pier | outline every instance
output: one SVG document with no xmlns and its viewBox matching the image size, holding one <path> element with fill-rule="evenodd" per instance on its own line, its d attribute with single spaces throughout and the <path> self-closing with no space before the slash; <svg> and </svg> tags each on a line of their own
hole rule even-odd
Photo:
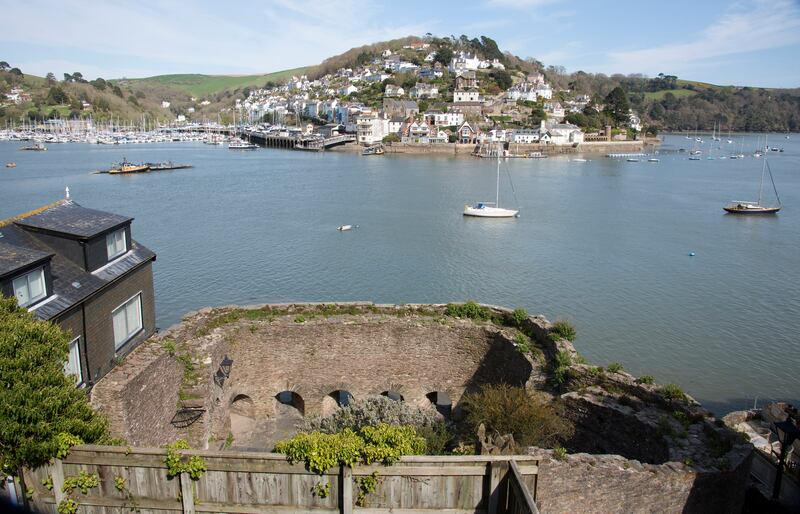
<svg viewBox="0 0 800 514">
<path fill-rule="evenodd" d="M 322 151 L 337 146 L 356 141 L 356 136 L 351 134 L 338 135 L 326 138 L 289 135 L 285 136 L 254 131 L 243 131 L 241 135 L 252 142 L 261 146 L 271 148 L 279 148 L 310 151 Z"/>
</svg>

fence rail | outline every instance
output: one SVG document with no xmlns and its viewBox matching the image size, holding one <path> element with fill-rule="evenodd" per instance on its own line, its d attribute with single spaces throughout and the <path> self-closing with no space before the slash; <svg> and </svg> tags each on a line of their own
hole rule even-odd
<svg viewBox="0 0 800 514">
<path fill-rule="evenodd" d="M 182 451 L 186 457 L 197 455 L 204 460 L 207 470 L 195 481 L 184 473 L 172 478 L 168 477 L 165 463 L 166 449 L 132 448 L 84 445 L 74 448 L 66 458 L 24 473 L 25 484 L 32 493 L 32 506 L 39 512 L 56 514 L 58 504 L 69 499 L 77 501 L 79 514 L 123 513 L 135 508 L 144 513 L 207 512 L 284 514 L 290 512 L 360 514 L 426 514 L 430 512 L 497 514 L 539 514 L 533 502 L 539 461 L 530 456 L 421 456 L 405 457 L 391 466 L 376 465 L 334 468 L 321 475 L 311 473 L 301 464 L 289 464 L 282 454 L 248 452 Z M 97 474 L 100 483 L 83 494 L 77 488 L 70 492 L 63 492 L 64 481 L 81 473 Z M 359 488 L 363 478 L 377 472 L 377 485 L 358 502 Z"/>
</svg>

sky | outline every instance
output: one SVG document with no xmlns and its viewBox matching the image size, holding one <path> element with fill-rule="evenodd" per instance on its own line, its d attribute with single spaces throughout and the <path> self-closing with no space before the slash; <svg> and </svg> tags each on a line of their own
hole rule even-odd
<svg viewBox="0 0 800 514">
<path fill-rule="evenodd" d="M 674 0 L 670 1 L 514 0 L 457 1 L 299 0 L 212 1 L 206 0 L 163 1 L 73 0 L 0 0 L 0 8 L 4 21 L 0 36 L 0 58 L 28 73 L 38 75 L 80 72 L 87 78 L 132 78 L 174 73 L 251 74 L 271 72 L 313 64 L 354 47 L 407 35 L 470 36 L 486 35 L 496 40 L 501 48 L 524 58 L 533 57 L 548 65 L 562 65 L 569 71 L 655 75 L 663 73 L 711 83 L 771 87 L 800 87 L 800 0 Z"/>
</svg>

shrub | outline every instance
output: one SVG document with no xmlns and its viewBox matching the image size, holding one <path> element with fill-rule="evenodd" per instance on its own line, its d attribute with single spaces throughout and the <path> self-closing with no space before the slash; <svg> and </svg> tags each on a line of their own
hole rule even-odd
<svg viewBox="0 0 800 514">
<path fill-rule="evenodd" d="M 299 433 L 290 439 L 279 442 L 275 448 L 275 452 L 284 453 L 290 462 L 305 462 L 309 471 L 321 474 L 337 465 L 352 466 L 357 463 L 368 464 L 375 462 L 391 464 L 404 455 L 415 455 L 422 454 L 426 447 L 425 439 L 419 435 L 413 427 L 381 424 L 377 426 L 366 426 L 357 432 L 347 428 L 336 434 L 328 434 L 319 432 Z"/>
<path fill-rule="evenodd" d="M 566 339 L 570 341 L 574 341 L 576 334 L 575 328 L 566 320 L 558 320 L 551 325 L 550 334 L 551 339 L 556 340 Z"/>
<path fill-rule="evenodd" d="M 486 307 L 478 305 L 475 301 L 470 300 L 463 304 L 448 304 L 446 308 L 446 313 L 448 316 L 460 318 L 465 318 L 482 321 L 487 321 L 492 319 L 492 313 L 490 309 Z"/>
<path fill-rule="evenodd" d="M 514 340 L 519 351 L 526 354 L 530 352 L 531 350 L 530 342 L 527 336 L 521 333 L 517 333 L 514 338 Z"/>
<path fill-rule="evenodd" d="M 514 326 L 518 327 L 518 328 L 522 326 L 523 322 L 528 318 L 528 314 L 526 310 L 522 308 L 518 308 L 513 311 L 512 315 L 512 319 Z"/>
<path fill-rule="evenodd" d="M 560 461 L 566 461 L 567 459 L 567 455 L 568 453 L 566 448 L 560 446 L 554 447 L 553 458 Z"/>
<path fill-rule="evenodd" d="M 614 373 L 618 373 L 624 370 L 623 366 L 619 363 L 618 362 L 614 362 L 610 364 L 606 368 L 609 372 Z"/>
<path fill-rule="evenodd" d="M 641 384 L 645 384 L 652 385 L 655 381 L 654 377 L 649 375 L 645 375 L 636 379 L 636 382 Z"/>
<path fill-rule="evenodd" d="M 346 428 L 356 432 L 367 426 L 376 426 L 381 424 L 396 425 L 406 425 L 418 428 L 425 427 L 433 427 L 439 420 L 437 413 L 432 409 L 423 410 L 403 402 L 394 401 L 384 396 L 369 396 L 362 399 L 354 400 L 347 406 L 338 410 L 328 417 L 308 416 L 297 428 L 302 432 L 321 432 L 331 434 L 339 433 Z"/>
<path fill-rule="evenodd" d="M 0 471 L 6 474 L 17 474 L 21 466 L 37 468 L 61 452 L 76 442 L 103 444 L 108 438 L 106 419 L 94 412 L 88 402 L 86 391 L 75 387 L 74 379 L 65 375 L 63 370 L 68 354 L 69 336 L 56 325 L 38 319 L 26 309 L 18 307 L 16 299 L 0 296 L 0 371 L 3 375 L 0 390 Z"/>
<path fill-rule="evenodd" d="M 573 425 L 565 418 L 562 404 L 557 401 L 550 401 L 548 397 L 540 393 L 531 395 L 524 388 L 502 384 L 500 385 L 484 385 L 479 392 L 467 394 L 462 398 L 462 404 L 466 413 L 466 425 L 475 433 L 482 422 L 489 433 L 512 434 L 516 443 L 522 446 L 534 446 L 549 447 L 570 437 L 574 431 Z"/>
<path fill-rule="evenodd" d="M 686 399 L 686 395 L 678 385 L 670 383 L 662 387 L 659 391 L 660 393 L 665 399 L 670 400 L 682 401 Z"/>
<path fill-rule="evenodd" d="M 572 365 L 572 358 L 570 353 L 566 351 L 558 351 L 555 356 L 555 361 L 556 367 L 568 367 Z"/>
</svg>

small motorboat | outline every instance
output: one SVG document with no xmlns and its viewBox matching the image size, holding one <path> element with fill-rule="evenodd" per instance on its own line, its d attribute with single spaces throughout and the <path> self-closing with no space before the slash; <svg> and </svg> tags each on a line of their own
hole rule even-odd
<svg viewBox="0 0 800 514">
<path fill-rule="evenodd" d="M 353 229 L 354 228 L 353 225 L 352 225 L 346 224 L 348 225 L 342 225 L 338 227 L 337 228 L 338 231 L 348 231 Z"/>
<path fill-rule="evenodd" d="M 7 168 L 15 168 L 17 166 L 16 163 L 12 162 L 8 162 L 10 163 L 6 163 L 5 166 Z"/>
<path fill-rule="evenodd" d="M 144 164 L 134 164 L 129 162 L 124 158 L 123 161 L 117 165 L 115 165 L 107 172 L 110 174 L 117 174 L 140 173 L 147 172 L 151 169 L 148 165 Z"/>
<path fill-rule="evenodd" d="M 659 158 L 648 158 L 647 161 L 650 162 L 654 162 L 656 163 L 660 161 Z"/>
<path fill-rule="evenodd" d="M 625 160 L 628 162 L 639 162 L 639 159 L 635 158 L 629 158 Z"/>
<path fill-rule="evenodd" d="M 377 155 L 382 155 L 386 152 L 383 148 L 382 144 L 378 143 L 378 144 L 365 147 L 361 152 L 362 156 Z"/>
<path fill-rule="evenodd" d="M 575 158 L 570 160 L 572 161 L 570 162 L 588 162 L 588 160 L 584 158 Z"/>
<path fill-rule="evenodd" d="M 19 149 L 21 150 L 26 151 L 46 151 L 47 149 L 44 145 L 40 143 L 36 143 L 36 144 L 30 146 L 26 146 Z"/>
<path fill-rule="evenodd" d="M 700 161 L 701 159 L 700 157 L 696 156 L 691 156 L 690 155 L 689 160 L 696 161 Z"/>
</svg>

